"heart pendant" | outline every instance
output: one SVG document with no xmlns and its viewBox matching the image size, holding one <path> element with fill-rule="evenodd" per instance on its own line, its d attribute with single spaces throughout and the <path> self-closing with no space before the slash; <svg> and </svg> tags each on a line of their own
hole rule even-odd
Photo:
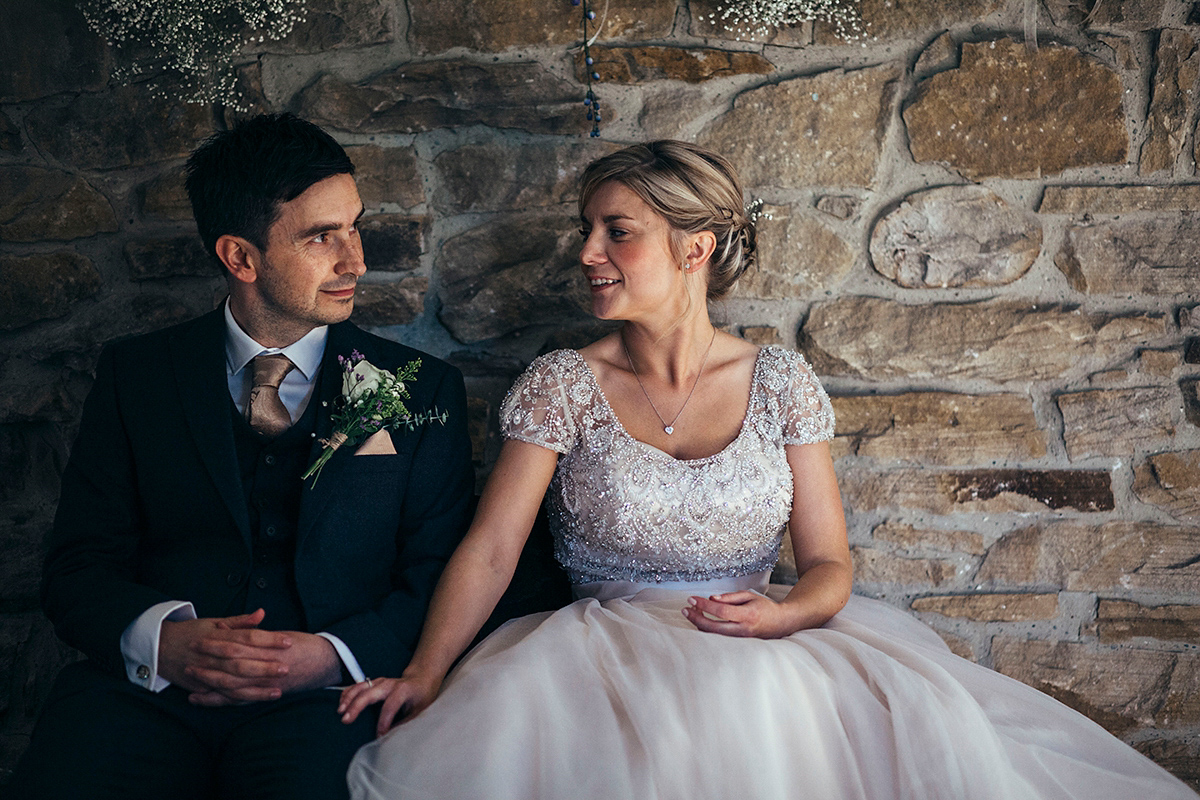
<svg viewBox="0 0 1200 800">
<path fill-rule="evenodd" d="M 666 434 L 671 435 L 673 432 L 673 426 L 665 426 L 664 430 Z"/>
</svg>

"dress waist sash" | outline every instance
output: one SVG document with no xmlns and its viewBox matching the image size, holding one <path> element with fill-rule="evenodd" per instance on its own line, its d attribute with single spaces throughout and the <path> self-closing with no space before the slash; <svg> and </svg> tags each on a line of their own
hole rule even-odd
<svg viewBox="0 0 1200 800">
<path fill-rule="evenodd" d="M 631 597 L 643 591 L 652 590 L 680 591 L 695 595 L 704 596 L 747 590 L 753 590 L 762 593 L 766 591 L 771 572 L 768 570 L 751 574 L 700 581 L 669 581 L 661 582 L 611 581 L 599 581 L 572 585 L 572 591 L 575 599 L 593 598 L 602 602 L 614 599 Z"/>
</svg>

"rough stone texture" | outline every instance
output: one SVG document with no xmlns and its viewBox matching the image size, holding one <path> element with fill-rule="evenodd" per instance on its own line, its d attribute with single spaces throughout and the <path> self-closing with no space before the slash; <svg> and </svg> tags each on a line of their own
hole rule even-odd
<svg viewBox="0 0 1200 800">
<path fill-rule="evenodd" d="M 1123 214 L 1140 211 L 1200 211 L 1200 184 L 1170 186 L 1051 186 L 1046 188 L 1038 210 L 1041 214 L 1094 214 L 1098 215 Z"/>
<path fill-rule="evenodd" d="M 1058 614 L 1058 594 L 973 594 L 968 595 L 934 596 L 914 599 L 911 604 L 913 611 L 935 613 L 950 617 L 957 617 L 986 622 L 1008 622 L 1050 619 Z"/>
<path fill-rule="evenodd" d="M 758 261 L 738 282 L 733 296 L 770 299 L 807 298 L 837 285 L 853 269 L 857 251 L 822 221 L 794 208 L 774 206 L 764 206 L 757 233 Z"/>
<path fill-rule="evenodd" d="M 811 358 L 819 375 L 851 375 L 881 380 L 906 377 L 916 379 L 940 378 L 985 379 L 999 382 L 1049 380 L 1091 363 L 1101 364 L 1132 349 L 1137 343 L 1166 333 L 1166 319 L 1157 313 L 1090 314 L 1056 305 L 1003 300 L 976 303 L 911 306 L 873 297 L 844 297 L 816 305 L 800 332 L 799 349 Z"/>
<path fill-rule="evenodd" d="M 6 114 L 0 114 L 0 151 L 15 153 L 20 151 L 23 147 L 19 128 Z"/>
<path fill-rule="evenodd" d="M 862 0 L 860 10 L 866 35 L 874 39 L 884 40 L 921 37 L 969 21 L 974 21 L 986 17 L 1004 6 L 1003 0 Z M 816 28 L 816 43 L 836 43 L 842 40 L 828 23 L 817 23 Z"/>
<path fill-rule="evenodd" d="M 916 100 L 904 111 L 913 157 L 917 162 L 944 162 L 972 180 L 990 176 L 1017 178 L 1057 173 L 1071 167 L 1125 163 L 1129 144 L 1122 103 L 1123 88 L 1116 73 L 1071 48 L 1053 44 L 1043 45 L 1033 55 L 1021 44 L 1003 38 L 997 41 L 963 44 L 961 67 L 935 75 L 920 84 Z"/>
<path fill-rule="evenodd" d="M 89 28 L 74 4 L 45 2 L 36 3 L 0 2 L 0 104 L 28 101 L 64 92 L 82 89 L 95 91 L 103 87 L 107 80 L 109 67 L 104 44 Z"/>
<path fill-rule="evenodd" d="M 1195 293 L 1200 277 L 1200 218 L 1189 211 L 1134 218 L 1130 217 L 1080 223 L 1069 228 L 1062 248 L 1055 258 L 1055 263 L 1076 291 L 1092 294 L 1128 293 L 1170 295 Z"/>
<path fill-rule="evenodd" d="M 1011 283 L 1026 273 L 1040 254 L 1042 239 L 1041 227 L 1032 215 L 1011 206 L 985 187 L 968 185 L 943 187 L 913 194 L 875 225 L 870 244 L 871 263 L 880 274 L 906 288 L 941 288 L 967 286 L 996 286 Z"/>
<path fill-rule="evenodd" d="M 137 239 L 125 244 L 125 256 L 130 268 L 130 276 L 137 281 L 184 276 L 195 276 L 208 277 L 224 274 L 214 256 L 208 253 L 198 235 L 193 234 L 161 239 Z"/>
<path fill-rule="evenodd" d="M 200 106 L 153 99 L 143 85 L 118 87 L 102 94 L 80 94 L 64 104 L 45 104 L 37 107 L 25 118 L 29 137 L 37 147 L 60 161 L 82 168 L 104 169 L 157 162 L 186 156 L 197 143 L 212 131 L 211 111 Z"/>
<path fill-rule="evenodd" d="M 420 266 L 420 257 L 426 250 L 426 243 L 430 222 L 429 218 L 424 216 L 413 217 L 389 214 L 366 217 L 360 221 L 359 229 L 364 252 L 364 259 L 369 269 L 390 272 L 412 271 Z"/>
<path fill-rule="evenodd" d="M 429 286 L 429 279 L 423 276 L 408 275 L 393 283 L 359 283 L 355 298 L 355 305 L 352 319 L 355 323 L 366 326 L 401 325 L 410 323 L 423 312 L 424 298 Z"/>
<path fill-rule="evenodd" d="M 946 32 L 941 34 L 922 51 L 914 66 L 914 76 L 919 79 L 958 66 L 960 53 L 958 44 L 950 33 Z"/>
<path fill-rule="evenodd" d="M 599 74 L 601 83 L 638 84 L 659 80 L 677 80 L 689 83 L 701 83 L 710 79 L 746 74 L 769 74 L 774 68 L 770 61 L 756 53 L 720 50 L 711 48 L 689 48 L 656 46 L 628 47 L 595 46 L 589 49 L 594 62 L 590 70 L 584 63 L 582 49 L 575 56 L 576 79 L 585 83 L 589 71 Z"/>
<path fill-rule="evenodd" d="M 1075 461 L 1094 456 L 1126 456 L 1149 449 L 1160 448 L 1169 442 L 1181 420 L 1179 396 L 1174 387 L 1140 387 L 1128 389 L 1093 390 L 1060 395 L 1056 400 L 1064 421 L 1064 438 L 1070 460 Z"/>
<path fill-rule="evenodd" d="M 385 148 L 374 145 L 361 145 L 345 149 L 356 169 L 355 178 L 360 196 L 366 208 L 371 209 L 383 203 L 394 203 L 407 210 L 425 201 L 424 187 L 419 173 L 415 147 L 393 147 Z"/>
<path fill-rule="evenodd" d="M 524 130 L 533 133 L 556 134 L 580 133 L 590 127 L 580 110 L 578 85 L 553 75 L 538 63 L 481 64 L 464 61 L 440 61 L 408 64 L 353 86 L 327 74 L 299 94 L 298 103 L 302 116 L 327 128 L 364 133 L 415 133 L 441 128 L 477 125 Z"/>
<path fill-rule="evenodd" d="M 939 514 L 961 513 L 1044 512 L 1048 510 L 1071 509 L 1084 512 L 1110 511 L 1115 507 L 1109 472 L 1076 470 L 1004 470 L 937 471 L 922 469 L 892 469 L 882 472 L 851 468 L 838 473 L 844 504 L 852 512 L 891 508 L 913 509 Z"/>
<path fill-rule="evenodd" d="M 101 287 L 101 277 L 90 260 L 71 251 L 59 251 L 50 253 L 27 256 L 0 255 L 0 330 L 10 330 L 21 327 L 35 321 L 63 316 L 78 302 L 95 294 Z"/>
<path fill-rule="evenodd" d="M 1068 591 L 1144 591 L 1174 593 L 1181 597 L 1197 597 L 1200 583 L 1200 532 L 1193 526 L 1167 526 L 1150 522 L 1115 521 L 1096 526 L 1069 522 L 1058 522 L 1026 528 L 1007 535 L 991 547 L 975 579 L 983 586 L 1058 586 Z"/>
<path fill-rule="evenodd" d="M 1184 360 L 1178 351 L 1150 350 L 1143 350 L 1138 357 L 1138 367 L 1143 373 L 1159 377 L 1170 377 L 1182 364 Z"/>
<path fill-rule="evenodd" d="M 1146 606 L 1131 601 L 1100 599 L 1096 614 L 1095 631 L 1101 642 L 1112 643 L 1124 641 L 1137 637 L 1151 638 L 1165 641 L 1188 642 L 1200 642 L 1200 605 L 1180 605 Z"/>
<path fill-rule="evenodd" d="M 484 460 L 489 432 L 490 405 L 486 400 L 468 395 L 467 402 L 467 412 L 468 416 L 467 425 L 472 447 L 472 462 L 477 465 L 481 465 Z"/>
<path fill-rule="evenodd" d="M 193 220 L 192 209 L 185 188 L 185 172 L 181 166 L 169 170 L 141 185 L 138 189 L 141 211 L 146 216 L 176 221 Z"/>
<path fill-rule="evenodd" d="M 917 550 L 932 549 L 947 552 L 958 552 L 974 555 L 982 555 L 985 551 L 982 535 L 971 531 L 921 529 L 910 525 L 888 521 L 872 529 L 872 538 L 878 541 L 890 542 L 907 550 Z"/>
<path fill-rule="evenodd" d="M 1171 738 L 1165 736 L 1133 742 L 1133 747 L 1188 784 L 1192 789 L 1200 793 L 1200 743 L 1195 737 Z"/>
<path fill-rule="evenodd" d="M 1141 501 L 1155 505 L 1181 521 L 1200 519 L 1200 449 L 1181 452 L 1170 452 L 1153 455 L 1135 468 L 1133 490 Z"/>
<path fill-rule="evenodd" d="M 433 53 L 459 47 L 490 51 L 530 45 L 560 44 L 565 45 L 578 43 L 581 33 L 580 8 L 544 3 L 514 3 L 509 0 L 410 0 L 408 4 L 412 21 L 410 38 L 421 51 Z M 589 35 L 599 34 L 599 41 L 659 39 L 671 32 L 677 4 L 672 0 L 622 0 L 606 5 L 607 13 L 589 25 Z"/>
<path fill-rule="evenodd" d="M 939 635 L 953 653 L 962 658 L 978 663 L 978 659 L 975 652 L 974 648 L 970 642 L 962 638 L 946 632 L 935 629 L 935 633 Z"/>
<path fill-rule="evenodd" d="M 581 171 L 593 160 L 614 150 L 613 145 L 595 140 L 582 140 L 549 145 L 531 144 L 515 147 L 498 144 L 468 145 L 442 153 L 433 161 L 440 180 L 440 187 L 431 200 L 435 207 L 449 213 L 519 210 L 577 203 Z"/>
<path fill-rule="evenodd" d="M 112 207 L 107 199 L 78 175 L 33 167 L 0 167 L 0 241 L 33 242 L 44 240 L 69 240 L 117 230 L 117 224 Z"/>
<path fill-rule="evenodd" d="M 1200 379 L 1188 379 L 1180 381 L 1179 385 L 1184 403 L 1184 411 L 1185 417 L 1192 425 L 1200 427 Z"/>
<path fill-rule="evenodd" d="M 646 140 L 665 138 L 686 139 L 691 138 L 683 133 L 685 129 L 694 119 L 696 108 L 703 107 L 710 102 L 702 90 L 690 85 L 671 84 L 670 88 L 652 93 L 648 91 L 638 116 L 638 126 Z"/>
<path fill-rule="evenodd" d="M 883 463 L 920 463 L 958 466 L 1000 461 L 1009 462 L 1040 458 L 1046 454 L 1046 437 L 1037 425 L 1030 398 L 1013 395 L 976 396 L 936 392 L 915 392 L 906 394 L 836 397 L 832 399 L 836 420 L 834 458 L 849 455 L 871 458 Z"/>
<path fill-rule="evenodd" d="M 742 326 L 740 330 L 741 337 L 759 346 L 772 345 L 783 345 L 784 343 L 778 329 L 773 326 Z"/>
<path fill-rule="evenodd" d="M 520 215 L 493 221 L 452 238 L 443 245 L 435 264 L 441 277 L 442 312 L 438 316 L 457 340 L 468 343 L 505 335 L 532 324 L 551 325 L 583 320 L 591 299 L 574 257 L 579 243 L 574 221 L 560 216 Z"/>
<path fill-rule="evenodd" d="M 891 85 L 900 75 L 894 66 L 883 66 L 848 72 L 837 70 L 748 90 L 735 99 L 732 110 L 716 119 L 698 139 L 699 143 L 730 156 L 747 186 L 806 187 L 812 185 L 841 186 L 869 186 L 877 168 L 890 105 Z"/>
<path fill-rule="evenodd" d="M 1080 26 L 1086 19 L 1090 28 L 1116 28 L 1132 31 L 1146 30 L 1160 25 L 1165 7 L 1168 3 L 1175 5 L 1174 0 L 1138 0 L 1134 2 L 1079 2 L 1075 0 L 1042 0 L 1051 20 L 1062 25 Z"/>
<path fill-rule="evenodd" d="M 1116 734 L 1141 726 L 1154 726 L 1167 729 L 1192 725 L 1200 720 L 1200 656 L 1193 653 L 1180 653 L 1127 648 L 1114 649 L 1075 643 L 1025 640 L 997 635 L 992 644 L 992 657 L 995 670 L 1038 688 L 1086 715 Z"/>
<path fill-rule="evenodd" d="M 864 547 L 852 547 L 851 552 L 855 582 L 860 585 L 895 584 L 906 586 L 940 586 L 954 581 L 959 576 L 959 565 L 949 559 L 907 558 Z"/>
<path fill-rule="evenodd" d="M 1147 134 L 1140 153 L 1140 173 L 1147 174 L 1174 167 L 1176 158 L 1183 149 L 1184 139 L 1189 132 L 1187 125 L 1194 107 L 1193 92 L 1200 69 L 1200 55 L 1195 38 L 1187 31 L 1167 29 L 1160 33 L 1156 60 L 1157 64 L 1152 89 L 1152 97 L 1147 120 Z"/>
<path fill-rule="evenodd" d="M 857 215 L 861 207 L 861 200 L 855 197 L 842 195 L 822 195 L 817 201 L 815 205 L 817 209 L 838 219 L 847 220 Z"/>
<path fill-rule="evenodd" d="M 394 3 L 387 0 L 307 0 L 305 20 L 296 24 L 290 35 L 283 40 L 263 43 L 262 49 L 274 53 L 316 53 L 343 48 L 389 43 L 395 40 L 399 11 Z"/>
</svg>

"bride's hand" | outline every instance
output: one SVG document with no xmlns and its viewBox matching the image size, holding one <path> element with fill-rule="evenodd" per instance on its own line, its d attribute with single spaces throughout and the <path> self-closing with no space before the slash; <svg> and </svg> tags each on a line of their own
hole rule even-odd
<svg viewBox="0 0 1200 800">
<path fill-rule="evenodd" d="M 693 596 L 689 598 L 689 606 L 683 609 L 683 615 L 698 628 L 703 631 L 738 637 L 777 638 L 791 634 L 796 630 L 785 608 L 780 604 L 756 592 L 748 591 L 739 591 L 707 597 Z"/>
<path fill-rule="evenodd" d="M 383 701 L 377 725 L 377 736 L 383 736 L 394 724 L 402 724 L 418 714 L 431 703 L 436 696 L 439 686 L 410 678 L 381 678 L 357 683 L 343 690 L 338 707 L 343 723 L 350 725 L 369 705 Z"/>
</svg>

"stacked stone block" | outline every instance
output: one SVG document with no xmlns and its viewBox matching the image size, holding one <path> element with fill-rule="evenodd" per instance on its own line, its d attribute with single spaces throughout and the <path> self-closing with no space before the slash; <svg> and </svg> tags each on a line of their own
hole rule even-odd
<svg viewBox="0 0 1200 800">
<path fill-rule="evenodd" d="M 114 57 L 67 2 L 0 6 L 0 584 L 0 771 L 16 762 L 56 669 L 71 658 L 37 610 L 38 566 L 62 471 L 101 344 L 204 313 L 222 298 L 223 279 L 199 245 L 182 190 L 182 159 L 204 136 L 252 111 L 295 111 L 332 130 L 358 164 L 367 265 L 355 314 L 357 322 L 451 360 L 467 373 L 473 443 L 481 479 L 499 448 L 495 411 L 509 383 L 541 351 L 585 344 L 608 328 L 592 320 L 577 264 L 575 185 L 585 163 L 626 143 L 664 136 L 699 141 L 730 156 L 763 206 L 760 264 L 714 312 L 721 326 L 752 341 L 800 348 L 829 388 L 839 421 L 833 448 L 848 516 L 858 591 L 900 605 L 930 623 L 958 653 L 1036 686 L 1087 714 L 1193 784 L 1200 786 L 1200 194 L 1197 87 L 1200 5 L 1178 0 L 1042 0 L 1031 13 L 1024 0 L 862 0 L 867 37 L 850 42 L 819 22 L 760 36 L 731 34 L 714 17 L 717 0 L 611 0 L 593 49 L 605 116 L 600 140 L 586 137 L 578 10 L 566 1 L 309 0 L 310 16 L 288 39 L 246 49 L 238 73 L 246 110 L 183 105 L 110 80 Z M 786 557 L 777 576 L 795 577 Z"/>
</svg>

